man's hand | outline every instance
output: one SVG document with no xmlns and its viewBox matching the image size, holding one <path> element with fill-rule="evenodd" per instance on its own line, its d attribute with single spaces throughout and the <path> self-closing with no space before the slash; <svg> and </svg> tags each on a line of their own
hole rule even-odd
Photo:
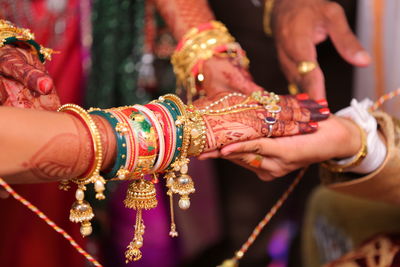
<svg viewBox="0 0 400 267">
<path fill-rule="evenodd" d="M 50 110 L 55 110 L 59 107 L 60 102 L 55 90 L 52 79 L 50 77 L 46 72 L 45 67 L 40 61 L 37 56 L 32 54 L 27 50 L 8 45 L 0 48 L 0 104 L 6 106 L 12 106 L 26 108 L 30 108 Z"/>
<path fill-rule="evenodd" d="M 227 159 L 256 173 L 261 180 L 268 181 L 283 176 L 299 168 L 334 158 L 343 158 L 353 156 L 359 151 L 361 144 L 361 140 L 358 127 L 352 121 L 334 116 L 327 120 L 319 122 L 319 129 L 314 133 L 306 135 L 301 135 L 276 138 L 262 138 L 228 145 L 218 151 L 202 154 L 199 159 L 219 157 Z"/>
<path fill-rule="evenodd" d="M 297 84 L 302 89 L 315 99 L 325 98 L 324 76 L 322 70 L 318 67 L 306 74 L 302 75 L 298 72 L 298 67 L 301 62 L 308 61 L 317 63 L 316 45 L 330 37 L 339 54 L 348 62 L 356 66 L 365 66 L 369 64 L 370 60 L 369 54 L 364 50 L 349 26 L 343 8 L 337 3 L 325 0 L 276 0 L 272 16 L 272 27 L 277 49 L 279 59 L 283 70 L 289 82 Z"/>
</svg>

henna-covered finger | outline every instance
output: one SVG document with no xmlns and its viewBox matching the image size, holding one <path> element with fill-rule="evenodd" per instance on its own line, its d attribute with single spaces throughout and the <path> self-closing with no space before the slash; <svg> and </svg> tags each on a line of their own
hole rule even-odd
<svg viewBox="0 0 400 267">
<path fill-rule="evenodd" d="M 41 68 L 34 66 L 38 64 L 32 56 L 24 50 L 22 49 L 11 46 L 5 46 L 0 49 L 0 73 L 5 76 L 10 77 L 21 83 L 26 87 L 41 94 L 47 94 L 51 92 L 54 87 L 53 82 L 49 75 Z"/>
<path fill-rule="evenodd" d="M 285 106 L 281 108 L 281 110 L 277 115 L 277 119 L 287 121 L 291 120 L 303 122 L 309 122 L 311 119 L 312 114 L 310 110 L 305 108 L 293 108 L 286 106 Z M 268 116 L 271 116 L 273 114 L 269 113 L 268 112 Z"/>
<path fill-rule="evenodd" d="M 274 137 L 293 136 L 291 135 L 305 134 L 314 132 L 318 129 L 318 125 L 316 122 L 312 122 L 306 123 L 308 122 L 286 121 L 281 121 L 277 120 L 275 124 L 272 125 L 272 136 Z M 266 132 L 268 136 L 270 126 L 268 124 L 266 130 Z"/>
<path fill-rule="evenodd" d="M 303 93 L 304 94 L 292 95 L 286 95 L 280 96 L 280 103 L 278 103 L 282 106 L 289 106 L 293 108 L 301 108 L 314 109 L 318 109 L 327 108 L 328 106 L 326 99 L 322 99 L 316 100 L 309 99 L 308 95 Z"/>
</svg>

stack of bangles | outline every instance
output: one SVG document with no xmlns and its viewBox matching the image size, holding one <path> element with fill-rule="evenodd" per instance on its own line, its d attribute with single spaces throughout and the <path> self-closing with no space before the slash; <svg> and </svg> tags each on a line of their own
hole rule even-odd
<svg viewBox="0 0 400 267">
<path fill-rule="evenodd" d="M 205 93 L 198 86 L 205 78 L 203 72 L 203 62 L 215 56 L 232 59 L 235 64 L 248 69 L 249 62 L 245 52 L 241 47 L 229 33 L 227 29 L 221 22 L 216 21 L 212 21 L 191 29 L 185 34 L 178 44 L 171 58 L 171 62 L 173 66 L 177 79 L 177 88 L 186 90 L 189 105 L 198 92 L 201 95 Z"/>
<path fill-rule="evenodd" d="M 280 112 L 279 97 L 273 93 L 263 92 L 256 92 L 249 96 L 238 93 L 229 94 L 201 109 L 197 109 L 191 105 L 184 105 L 180 98 L 172 94 L 165 95 L 145 105 L 137 105 L 106 109 L 91 108 L 87 111 L 75 104 L 67 104 L 60 107 L 58 111 L 68 113 L 78 118 L 85 126 L 91 134 L 94 157 L 89 168 L 82 178 L 72 179 L 78 186 L 75 194 L 76 199 L 70 211 L 70 220 L 77 223 L 81 223 L 81 233 L 84 237 L 92 232 L 91 220 L 94 216 L 93 209 L 85 199 L 86 185 L 93 183 L 97 199 L 104 199 L 105 182 L 116 180 L 132 180 L 124 203 L 126 207 L 136 210 L 136 220 L 133 239 L 128 246 L 125 256 L 127 261 L 138 260 L 142 257 L 140 249 L 143 245 L 144 223 L 142 217 L 142 210 L 148 210 L 157 207 L 156 191 L 154 184 L 158 182 L 157 175 L 163 173 L 166 181 L 167 194 L 170 198 L 171 222 L 170 236 L 174 237 L 178 235 L 174 221 L 173 202 L 173 195 L 177 193 L 180 197 L 178 204 L 181 209 L 188 209 L 190 205 L 189 195 L 195 192 L 194 182 L 188 173 L 189 156 L 197 156 L 203 152 L 207 144 L 207 131 L 206 120 L 208 116 L 217 116 L 254 110 L 261 113 L 264 127 L 262 132 L 267 136 L 271 136 L 276 119 L 276 114 Z M 103 159 L 103 152 L 100 133 L 92 117 L 95 115 L 104 118 L 113 130 L 116 142 L 116 156 L 112 167 L 107 170 L 100 170 Z M 231 106 L 226 106 L 227 100 L 233 97 L 238 98 L 238 103 Z M 61 181 L 61 188 L 67 190 L 69 181 Z M 223 104 L 224 108 L 214 109 L 219 104 Z M 150 173 L 155 178 L 147 178 Z"/>
</svg>

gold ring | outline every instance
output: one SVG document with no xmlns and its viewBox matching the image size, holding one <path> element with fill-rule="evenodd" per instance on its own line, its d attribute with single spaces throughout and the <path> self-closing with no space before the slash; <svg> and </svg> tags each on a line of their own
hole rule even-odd
<svg viewBox="0 0 400 267">
<path fill-rule="evenodd" d="M 302 75 L 308 74 L 310 72 L 317 68 L 318 64 L 316 62 L 310 61 L 302 61 L 298 64 L 297 68 L 298 72 Z"/>
<path fill-rule="evenodd" d="M 250 161 L 249 165 L 253 167 L 258 168 L 261 166 L 262 156 L 260 155 L 256 155 L 254 159 L 251 161 Z"/>
</svg>

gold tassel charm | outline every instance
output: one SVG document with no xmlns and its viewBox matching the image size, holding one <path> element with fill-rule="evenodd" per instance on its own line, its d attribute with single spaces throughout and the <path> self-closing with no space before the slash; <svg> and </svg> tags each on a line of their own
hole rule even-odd
<svg viewBox="0 0 400 267">
<path fill-rule="evenodd" d="M 168 177 L 170 186 L 170 190 L 175 194 L 180 194 L 180 199 L 178 203 L 180 208 L 184 210 L 188 209 L 190 206 L 190 200 L 189 195 L 195 192 L 194 182 L 191 177 L 187 174 L 188 170 L 188 166 L 189 160 L 188 158 L 184 158 L 174 163 L 174 171 L 178 171 L 181 173 L 177 177 L 169 175 Z M 174 177 L 175 178 L 171 181 L 170 177 Z M 168 179 L 167 181 L 167 187 L 168 185 Z"/>
<path fill-rule="evenodd" d="M 94 216 L 93 210 L 89 203 L 88 202 L 84 200 L 84 194 L 85 186 L 79 186 L 75 194 L 76 200 L 73 204 L 70 210 L 70 214 L 69 218 L 71 222 L 80 223 L 81 223 L 80 232 L 84 237 L 90 235 L 92 232 L 92 227 L 90 221 Z"/>
<path fill-rule="evenodd" d="M 193 193 L 195 192 L 194 183 L 191 177 L 187 174 L 181 174 L 181 175 L 174 179 L 174 181 L 171 186 L 171 189 L 172 193 L 179 194 L 180 198 L 178 204 L 181 209 L 185 210 L 189 208 L 190 206 L 190 199 L 189 194 Z"/>
<path fill-rule="evenodd" d="M 156 190 L 154 184 L 144 179 L 139 179 L 132 182 L 128 188 L 127 195 L 124 201 L 125 206 L 132 209 L 137 210 L 136 217 L 135 231 L 133 240 L 129 244 L 125 253 L 126 263 L 139 260 L 142 256 L 140 249 L 143 244 L 143 235 L 145 231 L 145 226 L 142 217 L 142 209 L 148 210 L 157 207 Z"/>
</svg>

